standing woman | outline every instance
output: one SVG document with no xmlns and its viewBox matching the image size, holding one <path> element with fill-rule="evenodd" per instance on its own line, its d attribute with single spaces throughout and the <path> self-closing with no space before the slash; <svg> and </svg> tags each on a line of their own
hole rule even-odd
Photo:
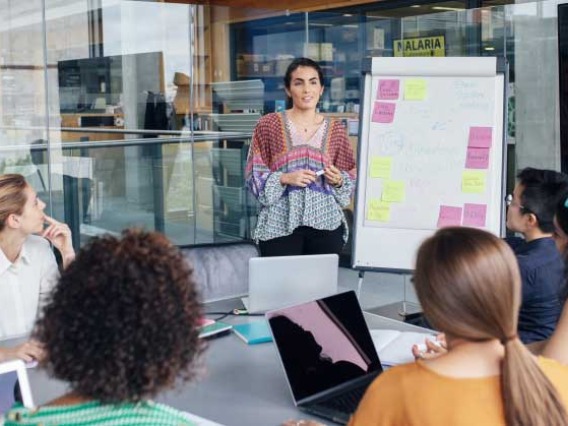
<svg viewBox="0 0 568 426">
<path fill-rule="evenodd" d="M 31 331 L 38 313 L 59 277 L 58 267 L 49 241 L 60 251 L 64 269 L 73 261 L 75 254 L 72 244 L 70 228 L 45 215 L 44 210 L 46 206 L 38 197 L 36 193 L 21 174 L 6 174 L 0 176 L 0 340 L 28 333 Z M 42 350 L 31 341 L 13 348 L 0 348 L 0 362 L 15 358 L 19 358 L 28 361 L 39 358 Z"/>
<path fill-rule="evenodd" d="M 352 148 L 344 127 L 340 121 L 327 118 L 317 112 L 316 108 L 323 91 L 323 73 L 318 63 L 306 58 L 297 58 L 289 65 L 284 78 L 285 88 L 291 108 L 283 112 L 267 114 L 259 120 L 255 129 L 246 167 L 247 185 L 261 205 L 254 238 L 258 243 L 262 256 L 276 256 L 309 254 L 340 253 L 349 235 L 343 209 L 349 205 L 355 184 L 356 172 Z"/>
</svg>

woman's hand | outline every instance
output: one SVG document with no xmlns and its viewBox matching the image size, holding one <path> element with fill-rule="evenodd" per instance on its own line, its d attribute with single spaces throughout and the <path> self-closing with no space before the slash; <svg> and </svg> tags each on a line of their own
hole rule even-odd
<svg viewBox="0 0 568 426">
<path fill-rule="evenodd" d="M 281 426 L 326 426 L 325 424 L 311 420 L 298 420 L 290 419 L 281 424 L 283 425 Z"/>
<path fill-rule="evenodd" d="M 0 348 L 0 361 L 2 362 L 16 359 L 20 359 L 25 362 L 40 361 L 44 356 L 44 352 L 41 346 L 35 341 L 31 340 L 18 346 L 11 348 Z"/>
<path fill-rule="evenodd" d="M 301 187 L 303 188 L 316 181 L 316 175 L 313 171 L 305 169 L 306 170 L 297 170 L 293 172 L 287 173 L 283 173 L 280 178 L 280 183 L 284 185 L 289 185 Z"/>
<path fill-rule="evenodd" d="M 413 345 L 412 350 L 413 356 L 417 359 L 430 359 L 435 358 L 447 352 L 447 343 L 445 337 L 443 333 L 436 335 L 436 343 L 430 339 L 425 339 L 426 350 L 422 350 L 418 345 Z"/>
<path fill-rule="evenodd" d="M 335 187 L 341 187 L 343 184 L 343 178 L 341 174 L 341 171 L 336 167 L 332 165 L 330 166 L 325 168 L 324 171 L 324 175 L 329 184 Z"/>
<path fill-rule="evenodd" d="M 63 262 L 63 267 L 64 269 L 75 259 L 75 252 L 72 244 L 71 231 L 69 227 L 65 224 L 57 221 L 49 216 L 45 216 L 45 220 L 49 226 L 40 235 L 48 240 L 58 249 L 61 254 Z"/>
</svg>

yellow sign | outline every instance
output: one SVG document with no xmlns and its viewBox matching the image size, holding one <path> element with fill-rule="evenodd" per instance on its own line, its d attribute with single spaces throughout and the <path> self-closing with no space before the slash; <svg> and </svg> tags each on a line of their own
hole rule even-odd
<svg viewBox="0 0 568 426">
<path fill-rule="evenodd" d="M 394 56 L 421 56 L 428 57 L 432 56 L 443 57 L 445 56 L 445 36 L 433 36 L 431 37 L 408 38 L 400 40 L 394 40 L 393 46 Z"/>
<path fill-rule="evenodd" d="M 387 202 L 400 202 L 404 201 L 405 195 L 405 185 L 403 181 L 387 181 L 384 185 L 382 196 L 382 201 Z"/>
<path fill-rule="evenodd" d="M 392 157 L 380 157 L 372 157 L 370 170 L 371 178 L 378 178 L 389 179 L 391 178 L 392 164 Z"/>
<path fill-rule="evenodd" d="M 367 219 L 370 221 L 386 222 L 390 221 L 390 204 L 377 199 L 371 199 L 369 202 L 367 214 Z"/>
<path fill-rule="evenodd" d="M 462 192 L 467 193 L 484 193 L 486 188 L 486 171 L 463 171 L 462 180 Z"/>
<path fill-rule="evenodd" d="M 407 79 L 404 83 L 404 100 L 413 100 L 420 101 L 425 99 L 427 90 L 426 80 L 422 79 Z"/>
</svg>

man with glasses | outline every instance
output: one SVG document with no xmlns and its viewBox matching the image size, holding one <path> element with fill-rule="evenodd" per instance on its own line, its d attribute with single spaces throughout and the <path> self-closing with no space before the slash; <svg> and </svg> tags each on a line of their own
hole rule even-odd
<svg viewBox="0 0 568 426">
<path fill-rule="evenodd" d="M 554 212 L 558 199 L 568 188 L 568 176 L 555 171 L 526 168 L 519 172 L 514 192 L 506 197 L 507 211 L 507 227 L 510 231 L 520 234 L 525 238 L 506 238 L 517 256 L 522 280 L 522 303 L 519 316 L 518 330 L 519 336 L 524 344 L 547 339 L 554 330 L 562 309 L 561 295 L 564 284 L 564 263 L 552 237 L 554 229 L 553 222 Z"/>
</svg>

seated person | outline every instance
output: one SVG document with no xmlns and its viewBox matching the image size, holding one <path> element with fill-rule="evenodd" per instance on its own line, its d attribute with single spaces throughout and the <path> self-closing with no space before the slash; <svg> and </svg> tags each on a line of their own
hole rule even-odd
<svg viewBox="0 0 568 426">
<path fill-rule="evenodd" d="M 518 330 L 520 338 L 525 344 L 546 339 L 552 334 L 560 316 L 562 303 L 560 297 L 564 284 L 564 263 L 562 257 L 556 248 L 552 237 L 554 229 L 553 222 L 554 213 L 559 197 L 568 188 L 568 177 L 558 172 L 526 168 L 518 174 L 518 182 L 512 195 L 508 197 L 507 224 L 508 229 L 522 234 L 525 239 L 515 238 L 507 239 L 514 251 L 518 261 L 522 280 L 522 302 L 519 315 Z"/>
<path fill-rule="evenodd" d="M 36 192 L 26 182 L 23 176 L 16 174 L 0 175 L 0 340 L 30 333 L 37 315 L 60 275 L 49 241 L 60 251 L 64 268 L 68 266 L 75 256 L 71 238 L 71 232 L 67 225 L 60 223 L 44 214 L 45 205 L 37 196 Z M 41 350 L 35 342 L 31 341 L 14 348 L 0 347 L 0 362 L 15 358 L 31 361 L 41 356 Z"/>
<path fill-rule="evenodd" d="M 468 424 L 491 425 L 566 425 L 568 398 L 568 368 L 546 358 L 534 358 L 520 341 L 517 334 L 518 311 L 521 300 L 521 281 L 516 259 L 505 243 L 498 238 L 481 230 L 466 228 L 444 228 L 424 242 L 418 252 L 414 282 L 419 300 L 429 321 L 446 335 L 448 352 L 435 358 L 393 368 L 379 376 L 367 391 L 358 409 L 351 420 L 350 425 L 463 425 Z"/>
<path fill-rule="evenodd" d="M 162 234 L 128 230 L 123 232 L 122 238 L 107 236 L 93 238 L 79 253 L 76 260 L 63 273 L 32 334 L 44 348 L 46 358 L 39 364 L 56 378 L 69 384 L 70 392 L 32 411 L 17 404 L 5 417 L 5 426 L 63 424 L 68 426 L 90 424 L 118 425 L 135 424 L 175 426 L 192 424 L 180 411 L 148 400 L 162 390 L 173 387 L 177 379 L 188 380 L 194 376 L 194 363 L 203 349 L 197 333 L 200 308 L 191 270 L 178 250 Z"/>
<path fill-rule="evenodd" d="M 563 297 L 564 308 L 556 329 L 550 340 L 544 343 L 543 355 L 557 360 L 568 365 L 568 305 L 567 300 L 568 292 L 565 286 Z M 554 222 L 555 229 L 554 236 L 558 250 L 561 252 L 564 259 L 568 261 L 568 196 L 564 196 L 560 201 L 557 206 Z"/>
</svg>

